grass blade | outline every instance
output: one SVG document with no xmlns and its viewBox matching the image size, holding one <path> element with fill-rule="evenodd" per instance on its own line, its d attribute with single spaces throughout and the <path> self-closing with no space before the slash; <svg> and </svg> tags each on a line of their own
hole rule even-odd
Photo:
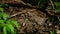
<svg viewBox="0 0 60 34">
<path fill-rule="evenodd" d="M 3 34 L 7 34 L 6 27 L 4 27 L 3 30 Z"/>
</svg>

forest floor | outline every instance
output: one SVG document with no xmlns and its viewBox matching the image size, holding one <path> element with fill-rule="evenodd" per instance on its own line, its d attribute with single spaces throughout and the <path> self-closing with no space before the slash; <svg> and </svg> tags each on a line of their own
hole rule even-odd
<svg viewBox="0 0 60 34">
<path fill-rule="evenodd" d="M 50 31 L 54 31 L 55 32 L 55 34 L 59 34 L 60 33 L 60 30 L 59 29 L 60 29 L 60 23 L 57 22 L 60 19 L 59 17 L 60 17 L 60 13 L 59 12 L 54 12 L 54 10 L 48 10 L 48 9 L 46 9 L 47 10 L 47 13 L 44 12 L 39 10 L 36 6 L 31 6 L 31 5 L 22 3 L 24 3 L 20 1 L 20 3 L 18 1 L 14 1 L 14 0 L 11 1 L 5 1 L 1 3 L 10 3 L 9 5 L 10 5 L 9 8 L 8 7 L 4 7 L 4 9 L 6 13 L 10 15 L 10 17 L 9 17 L 10 19 L 15 19 L 16 21 L 18 21 L 19 24 L 19 27 L 18 30 L 19 30 L 19 33 L 18 34 L 50 34 Z M 56 20 L 54 20 L 54 23 L 49 21 L 49 19 L 47 18 L 52 17 L 55 18 Z M 14 2 L 13 1 L 14 1 Z"/>
</svg>

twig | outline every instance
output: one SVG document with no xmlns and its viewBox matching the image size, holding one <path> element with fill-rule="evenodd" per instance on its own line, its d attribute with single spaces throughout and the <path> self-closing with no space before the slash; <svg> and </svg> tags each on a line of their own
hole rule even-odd
<svg viewBox="0 0 60 34">
<path fill-rule="evenodd" d="M 55 9 L 54 6 L 53 2 L 51 1 L 53 0 L 50 0 L 50 1 L 52 5 L 53 9 Z"/>
<path fill-rule="evenodd" d="M 14 14 L 10 16 L 9 17 L 9 18 L 14 17 L 23 13 L 26 13 L 28 11 L 24 10 L 26 11 L 19 12 Z"/>
</svg>

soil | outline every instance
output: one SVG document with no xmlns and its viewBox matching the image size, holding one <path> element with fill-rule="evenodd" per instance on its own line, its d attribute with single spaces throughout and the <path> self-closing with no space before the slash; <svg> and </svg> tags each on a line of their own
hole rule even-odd
<svg viewBox="0 0 60 34">
<path fill-rule="evenodd" d="M 59 31 L 60 27 L 60 23 L 56 22 L 59 21 L 60 17 L 60 13 L 58 12 L 56 12 L 53 10 L 46 9 L 46 13 L 42 11 L 39 10 L 37 6 L 33 6 L 29 4 L 25 3 L 24 5 L 24 2 L 21 0 L 20 1 L 20 2 L 17 0 L 8 0 L 4 1 L 4 0 L 2 2 L 0 1 L 2 3 L 8 3 L 9 5 L 9 7 L 4 7 L 5 13 L 9 14 L 11 16 L 8 18 L 12 19 L 16 19 L 14 20 L 18 21 L 19 25 L 18 32 L 19 30 L 18 34 L 50 34 L 50 32 L 51 30 L 55 32 L 55 34 L 59 34 L 60 33 L 60 29 Z M 49 17 L 52 17 L 56 19 L 54 22 L 54 23 L 48 20 Z"/>
</svg>

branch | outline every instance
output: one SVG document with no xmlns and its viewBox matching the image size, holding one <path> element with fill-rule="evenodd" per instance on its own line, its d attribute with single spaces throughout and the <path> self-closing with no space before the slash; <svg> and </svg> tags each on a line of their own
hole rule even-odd
<svg viewBox="0 0 60 34">
<path fill-rule="evenodd" d="M 50 0 L 51 6 L 52 4 L 53 9 L 55 9 L 54 6 L 53 2 L 51 1 L 53 0 Z"/>
</svg>

